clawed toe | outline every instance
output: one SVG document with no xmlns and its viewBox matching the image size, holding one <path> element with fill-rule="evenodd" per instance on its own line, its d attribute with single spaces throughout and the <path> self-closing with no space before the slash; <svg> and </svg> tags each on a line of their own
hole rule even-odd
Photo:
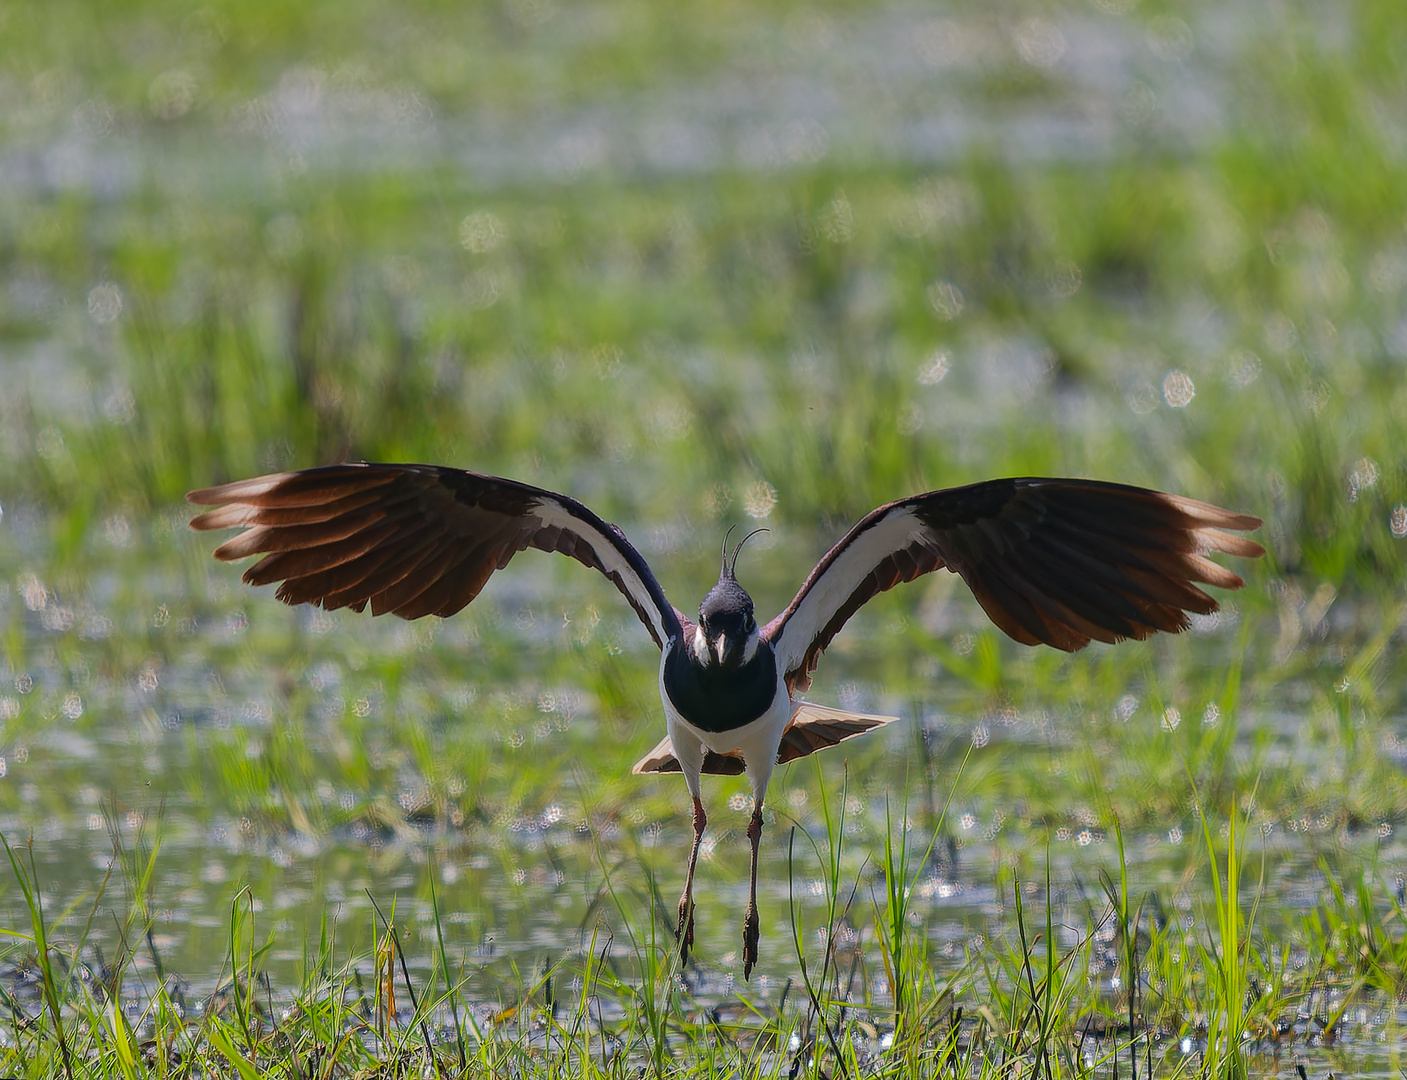
<svg viewBox="0 0 1407 1080">
<path fill-rule="evenodd" d="M 692 901 L 686 898 L 680 900 L 679 911 L 679 921 L 676 936 L 680 946 L 680 954 L 681 962 L 686 961 L 693 944 L 694 930 L 694 914 Z"/>
<path fill-rule="evenodd" d="M 750 974 L 758 959 L 758 950 L 760 935 L 758 915 L 754 907 L 750 907 L 746 915 L 743 932 L 743 946 L 744 974 L 745 980 L 750 979 Z"/>
</svg>

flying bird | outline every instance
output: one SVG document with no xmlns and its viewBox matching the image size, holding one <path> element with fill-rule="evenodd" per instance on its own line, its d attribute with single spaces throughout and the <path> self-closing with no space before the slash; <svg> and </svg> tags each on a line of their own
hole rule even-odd
<svg viewBox="0 0 1407 1080">
<path fill-rule="evenodd" d="M 700 774 L 745 774 L 752 788 L 750 892 L 742 935 L 745 978 L 757 962 L 759 934 L 755 887 L 764 798 L 774 767 L 871 730 L 892 718 L 845 712 L 801 701 L 823 651 L 851 616 L 874 595 L 941 568 L 960 574 L 995 625 L 1018 642 L 1075 652 L 1094 640 L 1110 643 L 1187 629 L 1189 613 L 1210 614 L 1219 606 L 1197 583 L 1236 590 L 1244 579 L 1206 557 L 1213 552 L 1257 558 L 1265 549 L 1236 532 L 1257 529 L 1261 520 L 1184 497 L 1119 484 L 1081 479 L 1007 478 L 916 495 L 882 505 L 864 517 L 823 556 L 784 611 L 763 625 L 734 571 L 743 540 L 729 554 L 725 537 L 719 579 L 700 604 L 697 623 L 672 606 L 650 567 L 622 531 L 573 498 L 511 480 L 433 465 L 348 463 L 303 471 L 273 474 L 189 493 L 189 502 L 214 507 L 191 520 L 194 530 L 244 529 L 213 553 L 226 561 L 262 554 L 242 577 L 250 585 L 278 584 L 278 600 L 415 618 L 454 615 L 475 598 L 493 573 L 527 548 L 566 554 L 607 576 L 630 604 L 661 652 L 658 682 L 668 733 L 634 772 L 681 772 L 693 801 L 693 841 L 679 907 L 678 939 L 685 958 L 693 943 L 693 878 L 707 818 L 701 796 Z"/>
</svg>

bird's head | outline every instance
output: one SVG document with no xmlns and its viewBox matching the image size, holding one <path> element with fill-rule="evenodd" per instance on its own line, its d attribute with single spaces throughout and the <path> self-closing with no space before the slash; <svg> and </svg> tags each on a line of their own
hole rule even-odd
<svg viewBox="0 0 1407 1080">
<path fill-rule="evenodd" d="M 760 640 L 752 599 L 737 581 L 734 571 L 738 554 L 746 540 L 764 530 L 756 530 L 743 538 L 729 556 L 725 536 L 719 581 L 702 600 L 699 611 L 700 620 L 693 644 L 696 657 L 703 666 L 736 667 L 751 661 L 756 653 Z"/>
</svg>

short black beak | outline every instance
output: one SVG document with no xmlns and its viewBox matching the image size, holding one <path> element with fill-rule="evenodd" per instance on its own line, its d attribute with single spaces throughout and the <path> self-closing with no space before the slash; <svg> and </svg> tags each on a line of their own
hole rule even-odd
<svg viewBox="0 0 1407 1080">
<path fill-rule="evenodd" d="M 732 659 L 739 650 L 739 642 L 725 634 L 720 634 L 710 643 L 714 654 L 721 666 L 729 666 Z"/>
</svg>

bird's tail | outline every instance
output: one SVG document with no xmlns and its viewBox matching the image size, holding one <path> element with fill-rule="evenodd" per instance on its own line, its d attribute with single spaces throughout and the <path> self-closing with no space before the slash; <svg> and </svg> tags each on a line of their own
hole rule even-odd
<svg viewBox="0 0 1407 1080">
<path fill-rule="evenodd" d="M 777 764 L 782 764 L 811 754 L 863 734 L 898 719 L 891 716 L 857 713 L 805 702 L 796 702 L 793 708 L 792 718 L 782 737 L 778 751 Z M 631 769 L 634 774 L 678 772 L 680 768 L 670 740 L 667 736 Z M 701 771 L 706 774 L 735 775 L 744 772 L 744 761 L 738 753 L 719 754 L 708 750 Z"/>
</svg>

